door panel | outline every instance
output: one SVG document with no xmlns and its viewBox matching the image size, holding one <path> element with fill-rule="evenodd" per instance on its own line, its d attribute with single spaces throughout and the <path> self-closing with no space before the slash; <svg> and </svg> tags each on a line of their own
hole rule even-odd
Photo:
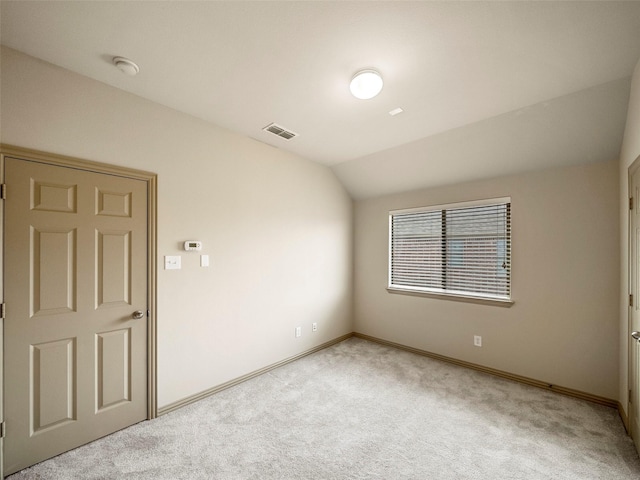
<svg viewBox="0 0 640 480">
<path fill-rule="evenodd" d="M 9 474 L 147 418 L 147 318 L 133 319 L 134 310 L 147 312 L 147 185 L 145 181 L 10 158 L 5 158 L 5 182 L 9 193 L 5 205 L 5 300 L 7 307 L 4 336 L 5 410 L 4 474 Z"/>
<path fill-rule="evenodd" d="M 117 231 L 106 232 L 96 231 L 97 239 L 97 252 L 96 256 L 97 268 L 97 293 L 96 304 L 98 308 L 119 305 L 130 305 L 131 285 L 131 268 L 132 264 L 131 251 L 131 237 L 129 231 Z"/>
<path fill-rule="evenodd" d="M 31 316 L 53 315 L 63 313 L 76 311 L 76 230 L 50 228 L 39 230 L 31 226 L 31 283 L 30 301 L 31 305 Z"/>
<path fill-rule="evenodd" d="M 96 374 L 97 398 L 96 411 L 100 411 L 131 400 L 131 355 L 130 328 L 116 331 L 100 333 L 96 335 L 97 346 L 96 351 L 96 360 L 97 370 Z"/>
<path fill-rule="evenodd" d="M 96 215 L 110 216 L 131 217 L 131 193 L 111 192 L 97 190 L 97 202 L 96 204 L 97 208 Z"/>
<path fill-rule="evenodd" d="M 32 202 L 31 200 L 32 209 L 35 210 L 55 212 L 60 212 L 77 213 L 76 207 L 77 191 L 76 185 L 63 185 L 33 181 L 31 192 Z"/>
<path fill-rule="evenodd" d="M 40 433 L 76 420 L 76 338 L 71 338 L 31 346 L 31 405 L 30 412 L 31 434 Z"/>
</svg>

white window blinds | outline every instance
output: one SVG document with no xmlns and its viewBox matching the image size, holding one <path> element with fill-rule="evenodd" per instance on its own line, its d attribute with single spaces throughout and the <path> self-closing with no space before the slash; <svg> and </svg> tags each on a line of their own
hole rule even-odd
<svg viewBox="0 0 640 480">
<path fill-rule="evenodd" d="M 390 212 L 390 263 L 389 288 L 506 300 L 510 299 L 511 267 L 511 240 L 510 199 L 499 199 L 483 203 L 449 205 L 438 207 Z"/>
</svg>

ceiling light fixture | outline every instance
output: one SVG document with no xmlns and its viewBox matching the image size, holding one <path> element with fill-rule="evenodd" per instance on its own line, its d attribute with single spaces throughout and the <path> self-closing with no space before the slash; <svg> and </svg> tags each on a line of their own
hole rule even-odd
<svg viewBox="0 0 640 480">
<path fill-rule="evenodd" d="M 140 70 L 139 66 L 135 63 L 127 58 L 121 57 L 114 57 L 112 61 L 116 67 L 124 73 L 130 76 L 134 76 L 138 74 Z"/>
<path fill-rule="evenodd" d="M 350 90 L 353 96 L 359 99 L 364 99 L 362 100 L 370 99 L 379 94 L 383 86 L 383 80 L 379 73 L 373 70 L 363 70 L 356 73 L 352 79 L 350 85 Z"/>
</svg>

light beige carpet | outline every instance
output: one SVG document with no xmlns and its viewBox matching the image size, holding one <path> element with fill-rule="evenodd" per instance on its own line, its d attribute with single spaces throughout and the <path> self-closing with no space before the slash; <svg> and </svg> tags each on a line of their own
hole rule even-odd
<svg viewBox="0 0 640 480">
<path fill-rule="evenodd" d="M 354 338 L 285 366 L 155 420 L 139 424 L 11 476 L 10 480 L 39 479 L 376 479 L 433 479 L 437 480 L 496 479 L 594 479 L 639 480 L 640 460 L 615 410 Z"/>
</svg>

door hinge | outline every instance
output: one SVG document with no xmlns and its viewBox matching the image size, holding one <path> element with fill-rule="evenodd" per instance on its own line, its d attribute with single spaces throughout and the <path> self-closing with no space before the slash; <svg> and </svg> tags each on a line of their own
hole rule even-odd
<svg viewBox="0 0 640 480">
<path fill-rule="evenodd" d="M 632 391 L 630 388 L 629 393 L 629 397 L 628 401 L 629 403 L 633 403 L 633 400 Z"/>
<path fill-rule="evenodd" d="M 5 317 L 5 303 L 0 303 L 0 319 L 4 319 Z"/>
<path fill-rule="evenodd" d="M 6 199 L 6 190 L 7 192 L 6 184 L 0 184 L 0 198 L 4 200 Z"/>
<path fill-rule="evenodd" d="M 4 438 L 5 436 L 6 430 L 5 426 L 5 422 L 1 422 L 0 425 L 0 438 Z"/>
<path fill-rule="evenodd" d="M 634 199 L 635 198 L 631 197 L 629 199 L 629 210 L 633 210 L 634 203 Z"/>
<path fill-rule="evenodd" d="M 632 307 L 633 307 L 634 303 L 633 302 L 633 294 L 630 294 L 629 297 L 629 306 Z"/>
</svg>

